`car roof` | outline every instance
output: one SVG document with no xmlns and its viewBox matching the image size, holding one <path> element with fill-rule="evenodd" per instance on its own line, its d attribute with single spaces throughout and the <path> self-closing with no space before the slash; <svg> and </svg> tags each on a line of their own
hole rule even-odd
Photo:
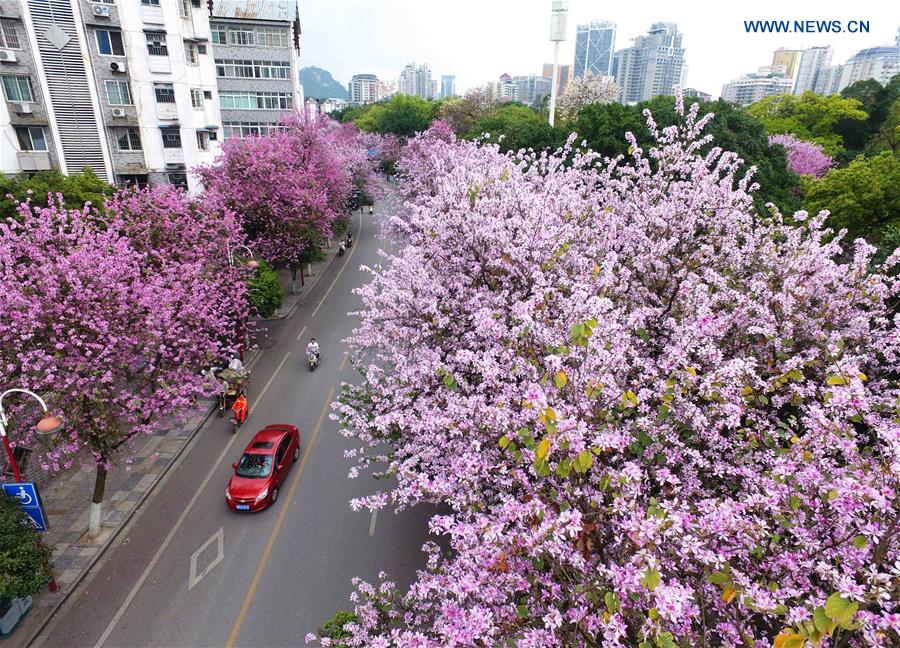
<svg viewBox="0 0 900 648">
<path fill-rule="evenodd" d="M 245 449 L 245 453 L 272 454 L 276 448 L 275 442 L 279 441 L 282 437 L 294 427 L 286 424 L 268 425 L 256 434 Z M 259 443 L 271 442 L 271 447 L 254 447 Z"/>
</svg>

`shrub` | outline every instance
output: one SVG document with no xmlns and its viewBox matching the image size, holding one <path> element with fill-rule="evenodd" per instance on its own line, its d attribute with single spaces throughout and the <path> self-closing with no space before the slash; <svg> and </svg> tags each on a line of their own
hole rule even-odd
<svg viewBox="0 0 900 648">
<path fill-rule="evenodd" d="M 43 544 L 39 533 L 30 526 L 29 518 L 19 506 L 18 502 L 12 498 L 0 493 L 0 601 L 32 595 L 41 590 L 52 577 L 52 573 L 50 565 L 51 549 Z"/>
<path fill-rule="evenodd" d="M 277 273 L 261 260 L 256 276 L 249 281 L 249 297 L 252 309 L 262 318 L 271 317 L 283 303 L 284 293 Z"/>
</svg>

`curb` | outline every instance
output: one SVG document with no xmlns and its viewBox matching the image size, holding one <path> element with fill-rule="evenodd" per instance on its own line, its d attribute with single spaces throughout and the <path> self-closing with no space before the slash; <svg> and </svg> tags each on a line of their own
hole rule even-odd
<svg viewBox="0 0 900 648">
<path fill-rule="evenodd" d="M 45 618 L 25 641 L 23 646 L 30 647 L 49 624 L 56 614 L 74 592 L 128 525 L 137 511 L 140 510 L 147 498 L 154 493 L 155 489 L 179 460 L 198 434 L 207 424 L 209 420 L 216 412 L 217 406 L 214 402 L 205 415 L 187 439 L 184 445 L 172 458 L 168 465 L 164 468 L 113 533 L 109 537 L 71 585 L 67 591 L 56 603 Z M 305 294 L 282 316 L 259 321 L 272 321 L 290 318 L 304 300 Z M 246 365 L 248 369 L 252 368 L 264 354 L 266 350 L 258 350 L 255 355 Z M 307 293 L 312 289 L 324 272 L 319 272 L 311 283 L 306 284 Z M 322 269 L 326 271 L 337 256 L 335 253 Z M 4 640 L 9 639 L 10 637 L 3 637 Z"/>
</svg>

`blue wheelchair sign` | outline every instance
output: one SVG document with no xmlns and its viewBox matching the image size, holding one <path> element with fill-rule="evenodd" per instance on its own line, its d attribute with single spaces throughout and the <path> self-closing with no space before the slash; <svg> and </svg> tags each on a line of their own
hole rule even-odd
<svg viewBox="0 0 900 648">
<path fill-rule="evenodd" d="M 21 508 L 29 516 L 31 524 L 36 530 L 42 531 L 46 531 L 48 527 L 47 519 L 35 484 L 31 482 L 24 483 L 3 483 L 2 486 L 5 494 L 18 500 Z"/>
<path fill-rule="evenodd" d="M 377 149 L 375 148 L 370 148 L 366 151 L 369 157 L 373 157 L 377 155 Z"/>
</svg>

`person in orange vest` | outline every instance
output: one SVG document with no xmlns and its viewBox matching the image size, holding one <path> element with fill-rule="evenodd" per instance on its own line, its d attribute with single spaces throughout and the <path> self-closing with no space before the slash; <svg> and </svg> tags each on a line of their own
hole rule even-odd
<svg viewBox="0 0 900 648">
<path fill-rule="evenodd" d="M 248 402 L 244 394 L 242 392 L 235 400 L 232 406 L 232 409 L 234 413 L 236 422 L 240 425 L 245 421 L 248 411 Z"/>
</svg>

